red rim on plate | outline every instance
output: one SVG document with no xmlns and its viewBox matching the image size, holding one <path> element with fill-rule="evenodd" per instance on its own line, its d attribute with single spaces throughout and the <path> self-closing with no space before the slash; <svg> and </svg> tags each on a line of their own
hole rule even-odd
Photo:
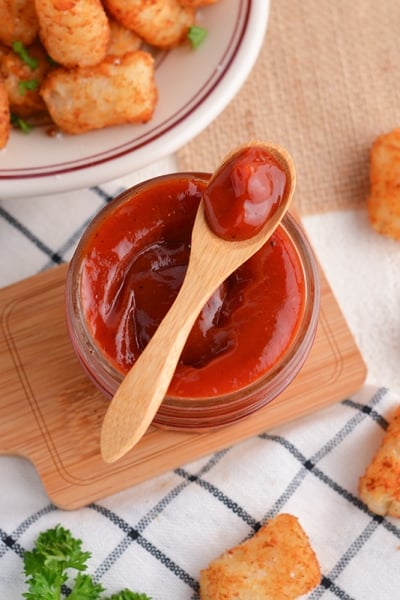
<svg viewBox="0 0 400 600">
<path fill-rule="evenodd" d="M 203 46 L 194 51 L 186 45 L 172 51 L 161 53 L 156 60 L 156 78 L 160 94 L 160 99 L 153 119 L 145 125 L 128 125 L 109 128 L 75 136 L 62 135 L 54 138 L 48 136 L 45 128 L 38 128 L 28 135 L 13 130 L 8 146 L 0 152 L 0 195 L 4 197 L 35 195 L 75 189 L 89 185 L 95 185 L 127 174 L 172 153 L 200 132 L 221 112 L 236 93 L 252 69 L 262 44 L 268 20 L 269 0 L 221 0 L 223 1 L 200 11 L 199 23 L 208 29 L 208 36 Z M 229 15 L 227 15 L 227 1 L 229 2 Z"/>
</svg>

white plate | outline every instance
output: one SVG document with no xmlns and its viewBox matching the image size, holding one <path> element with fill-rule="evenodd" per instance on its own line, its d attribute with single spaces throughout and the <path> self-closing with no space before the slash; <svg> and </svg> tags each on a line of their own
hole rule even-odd
<svg viewBox="0 0 400 600">
<path fill-rule="evenodd" d="M 208 28 L 208 37 L 196 51 L 186 45 L 159 55 L 156 62 L 156 79 L 159 92 L 159 100 L 153 119 L 145 125 L 124 125 L 86 133 L 76 136 L 62 135 L 49 138 L 45 128 L 36 128 L 28 135 L 13 130 L 6 148 L 0 151 L 0 197 L 23 197 L 63 192 L 95 185 L 129 174 L 175 151 L 199 133 L 222 111 L 237 92 L 252 69 L 263 42 L 269 15 L 269 0 L 224 0 L 199 11 L 198 24 Z"/>
</svg>

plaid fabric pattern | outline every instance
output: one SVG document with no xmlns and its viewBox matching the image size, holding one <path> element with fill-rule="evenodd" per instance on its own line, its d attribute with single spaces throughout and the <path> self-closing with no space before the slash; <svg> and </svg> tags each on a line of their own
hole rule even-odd
<svg viewBox="0 0 400 600">
<path fill-rule="evenodd" d="M 0 464 L 2 486 L 0 496 L 0 597 L 10 600 L 20 599 L 24 590 L 22 571 L 22 553 L 31 546 L 39 532 L 60 522 L 83 540 L 85 547 L 91 550 L 90 571 L 111 593 L 125 586 L 148 594 L 155 600 L 198 599 L 198 581 L 200 569 L 226 549 L 251 536 L 265 520 L 283 511 L 296 515 L 309 536 L 318 557 L 323 575 L 321 585 L 308 595 L 309 599 L 376 600 L 397 598 L 399 586 L 398 566 L 400 541 L 400 524 L 395 519 L 379 517 L 370 513 L 357 494 L 358 479 L 380 442 L 387 424 L 386 416 L 400 400 L 387 389 L 366 387 L 356 395 L 317 413 L 232 446 L 77 511 L 63 511 L 49 503 L 32 466 L 22 459 L 3 457 Z"/>
<path fill-rule="evenodd" d="M 107 202 L 127 188 L 143 180 L 176 170 L 175 160 L 168 158 L 164 159 L 130 175 L 96 187 L 57 194 L 57 196 L 37 196 L 32 198 L 10 199 L 2 197 L 0 184 L 0 240 L 2 252 L 0 263 L 0 286 L 2 287 L 46 269 L 69 260 L 82 233 L 89 222 Z"/>
<path fill-rule="evenodd" d="M 20 600 L 25 589 L 22 571 L 23 550 L 31 548 L 39 532 L 60 523 L 83 541 L 85 549 L 92 551 L 88 569 L 110 594 L 125 587 L 146 593 L 155 600 L 195 600 L 198 596 L 199 571 L 223 551 L 249 537 L 268 519 L 279 513 L 288 512 L 298 517 L 317 554 L 323 575 L 321 583 L 308 597 L 313 600 L 392 600 L 399 596 L 400 522 L 371 514 L 357 495 L 358 480 L 379 444 L 387 424 L 387 416 L 400 399 L 386 388 L 365 386 L 359 393 L 315 414 L 232 446 L 77 511 L 62 511 L 49 502 L 33 466 L 22 458 L 0 456 L 0 599 Z M 140 179 L 170 171 L 172 166 L 157 164 L 147 171 L 99 187 L 62 194 L 55 198 L 41 197 L 17 200 L 0 199 L 0 285 L 4 286 L 69 259 L 86 224 L 115 195 Z"/>
</svg>

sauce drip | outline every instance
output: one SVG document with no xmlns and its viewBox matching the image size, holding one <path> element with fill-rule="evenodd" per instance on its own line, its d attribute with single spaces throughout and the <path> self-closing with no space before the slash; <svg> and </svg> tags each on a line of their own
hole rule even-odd
<svg viewBox="0 0 400 600">
<path fill-rule="evenodd" d="M 256 145 L 247 147 L 232 156 L 214 176 L 204 194 L 204 202 L 205 214 L 211 229 L 220 237 L 227 240 L 241 240 L 248 239 L 260 231 L 268 219 L 278 208 L 284 196 L 287 182 L 287 175 L 274 156 L 262 147 Z"/>
</svg>

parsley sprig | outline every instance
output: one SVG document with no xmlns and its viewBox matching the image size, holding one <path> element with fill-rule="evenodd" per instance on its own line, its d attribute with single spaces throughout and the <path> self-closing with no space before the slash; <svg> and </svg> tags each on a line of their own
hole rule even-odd
<svg viewBox="0 0 400 600">
<path fill-rule="evenodd" d="M 30 55 L 27 49 L 24 44 L 20 41 L 15 41 L 11 44 L 14 51 L 33 72 L 38 66 L 38 60 Z"/>
<path fill-rule="evenodd" d="M 39 81 L 36 79 L 32 79 L 30 80 L 21 80 L 18 82 L 18 86 L 20 94 L 23 96 L 25 95 L 26 91 L 34 91 L 38 89 L 39 85 Z"/>
<path fill-rule="evenodd" d="M 87 562 L 91 555 L 89 551 L 82 551 L 82 541 L 73 537 L 70 531 L 59 525 L 39 534 L 35 546 L 32 551 L 25 551 L 24 556 L 24 570 L 28 591 L 22 595 L 28 600 L 61 600 L 65 597 L 69 600 L 99 600 L 104 589 L 101 584 L 95 583 L 90 575 L 84 573 L 87 569 Z M 125 589 L 120 592 L 102 600 L 152 600 L 145 594 L 139 594 Z M 77 571 L 75 579 L 71 581 L 71 571 Z"/>
</svg>

